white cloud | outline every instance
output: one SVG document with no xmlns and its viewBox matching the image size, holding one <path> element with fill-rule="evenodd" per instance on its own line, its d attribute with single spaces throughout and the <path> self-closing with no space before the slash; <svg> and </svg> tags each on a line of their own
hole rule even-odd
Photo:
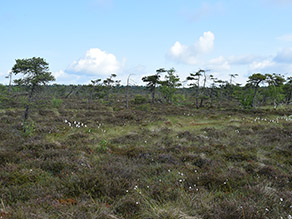
<svg viewBox="0 0 292 219">
<path fill-rule="evenodd" d="M 85 56 L 79 60 L 74 62 L 69 66 L 67 70 L 70 71 L 77 73 L 83 73 L 93 75 L 110 75 L 108 74 L 116 73 L 120 71 L 125 61 L 121 62 L 119 62 L 115 56 L 114 54 L 108 53 L 97 48 L 92 48 L 86 52 Z"/>
<path fill-rule="evenodd" d="M 212 32 L 208 31 L 209 32 L 204 32 L 203 36 L 200 37 L 199 40 L 192 45 L 184 45 L 182 44 L 178 41 L 171 47 L 168 53 L 168 57 L 175 61 L 182 63 L 193 65 L 198 63 L 198 56 L 207 53 L 213 49 L 214 45 L 215 36 Z"/>
<path fill-rule="evenodd" d="M 248 65 L 250 69 L 263 69 L 266 67 L 270 66 L 268 62 L 266 61 L 267 57 L 251 55 L 246 55 L 244 56 L 231 56 L 227 57 L 221 56 L 214 58 L 210 60 L 205 63 L 205 68 L 208 69 L 212 69 L 212 70 L 221 72 L 222 71 L 226 72 L 232 69 L 236 66 L 240 66 L 244 67 L 244 66 L 248 67 Z"/>
<path fill-rule="evenodd" d="M 208 31 L 209 32 L 204 32 L 203 36 L 200 37 L 199 42 L 200 43 L 197 43 L 198 48 L 200 48 L 203 53 L 206 53 L 213 49 L 214 45 L 215 36 L 214 35 L 212 32 Z"/>
<path fill-rule="evenodd" d="M 208 62 L 211 64 L 215 64 L 216 65 L 221 64 L 226 61 L 224 57 L 223 56 L 219 56 L 219 57 L 212 59 Z"/>
<path fill-rule="evenodd" d="M 219 57 L 209 60 L 209 62 L 208 62 L 210 67 L 212 68 L 210 69 L 216 69 L 214 70 L 219 71 L 230 70 L 231 68 L 231 67 L 228 61 L 229 60 L 226 60 L 223 56 L 219 56 Z"/>
<path fill-rule="evenodd" d="M 284 49 L 283 49 L 279 52 L 278 53 L 275 57 L 274 60 L 275 61 L 279 63 L 288 63 L 292 64 L 292 48 L 286 48 Z"/>
<path fill-rule="evenodd" d="M 187 49 L 187 47 L 182 45 L 181 43 L 177 41 L 178 42 L 174 42 L 176 43 L 171 47 L 170 52 L 173 56 L 178 56 L 185 52 Z"/>
<path fill-rule="evenodd" d="M 209 69 L 212 69 L 216 71 L 227 71 L 232 69 L 232 67 L 240 65 L 242 66 L 246 66 L 250 65 L 250 68 L 256 69 L 259 68 L 265 64 L 268 64 L 264 61 L 268 58 L 264 57 L 251 55 L 246 55 L 244 56 L 230 56 L 226 58 L 222 56 L 217 57 L 210 60 L 206 63 L 206 67 Z"/>
<path fill-rule="evenodd" d="M 57 80 L 51 83 L 66 84 L 81 84 L 81 81 L 82 77 L 80 75 L 72 74 L 67 73 L 62 70 L 60 70 L 56 72 L 52 72 L 53 75 L 56 79 Z"/>
<path fill-rule="evenodd" d="M 65 76 L 66 75 L 68 75 L 62 70 L 56 72 L 52 72 L 53 75 L 56 79 L 57 81 L 57 79 Z"/>
<path fill-rule="evenodd" d="M 239 65 L 244 65 L 251 64 L 251 63 L 265 59 L 265 57 L 252 55 L 246 55 L 244 56 L 231 56 L 228 58 L 228 62 L 229 60 L 230 64 Z"/>
<path fill-rule="evenodd" d="M 291 74 L 292 72 L 292 48 L 285 48 L 281 50 L 275 55 L 264 58 L 266 59 L 259 60 L 252 62 L 249 66 L 249 72 L 253 72 L 258 71 L 264 73 L 274 73 L 287 74 Z"/>
<path fill-rule="evenodd" d="M 276 63 L 270 60 L 263 60 L 265 61 L 255 62 L 251 63 L 249 66 L 252 71 L 265 71 L 269 69 L 271 69 L 271 67 L 274 67 Z"/>
<path fill-rule="evenodd" d="M 292 42 L 292 34 L 287 34 L 277 37 L 278 40 L 286 42 Z"/>
</svg>

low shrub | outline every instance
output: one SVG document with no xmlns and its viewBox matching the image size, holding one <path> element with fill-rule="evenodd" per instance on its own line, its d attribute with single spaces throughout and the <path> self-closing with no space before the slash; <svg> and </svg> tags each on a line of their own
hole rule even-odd
<svg viewBox="0 0 292 219">
<path fill-rule="evenodd" d="M 63 103 L 63 100 L 62 99 L 58 99 L 54 97 L 53 98 L 51 101 L 51 104 L 53 108 L 60 108 Z"/>
<path fill-rule="evenodd" d="M 141 95 L 136 95 L 133 102 L 135 104 L 142 104 L 147 103 L 147 98 Z"/>
</svg>

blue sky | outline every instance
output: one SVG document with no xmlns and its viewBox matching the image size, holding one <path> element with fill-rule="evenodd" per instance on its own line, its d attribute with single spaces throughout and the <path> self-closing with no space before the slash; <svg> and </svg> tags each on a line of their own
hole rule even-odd
<svg viewBox="0 0 292 219">
<path fill-rule="evenodd" d="M 292 76 L 292 0 L 217 0 L 202 1 L 198 0 L 142 0 L 138 1 L 130 0 L 25 0 L 2 0 L 0 10 L 0 83 L 7 84 L 5 77 L 15 63 L 15 59 L 35 57 L 44 57 L 50 65 L 50 69 L 56 78 L 56 83 L 67 84 L 88 84 L 92 79 L 103 78 L 115 72 L 124 84 L 128 74 L 132 74 L 132 84 L 142 84 L 141 80 L 142 76 L 155 73 L 156 69 L 163 67 L 167 69 L 173 67 L 177 70 L 177 74 L 184 80 L 190 72 L 194 72 L 201 68 L 210 69 L 210 73 L 221 79 L 228 80 L 231 73 L 240 74 L 235 81 L 239 83 L 244 83 L 249 75 L 256 72 L 269 73 L 279 73 L 288 76 Z"/>
</svg>

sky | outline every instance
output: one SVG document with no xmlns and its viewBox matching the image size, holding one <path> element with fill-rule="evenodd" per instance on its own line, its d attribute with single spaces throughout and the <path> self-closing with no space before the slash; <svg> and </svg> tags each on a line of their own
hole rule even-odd
<svg viewBox="0 0 292 219">
<path fill-rule="evenodd" d="M 56 79 L 55 83 L 62 84 L 89 84 L 91 80 L 107 78 L 111 74 L 115 73 L 124 85 L 131 73 L 130 81 L 131 85 L 144 85 L 140 79 L 144 76 L 154 74 L 157 69 L 162 68 L 168 69 L 175 68 L 178 76 L 184 81 L 188 75 L 201 69 L 207 69 L 209 73 L 222 80 L 230 80 L 230 74 L 239 74 L 234 82 L 244 84 L 249 76 L 254 73 L 278 73 L 287 77 L 292 75 L 292 0 L 163 0 L 41 0 L 0 0 L 0 84 L 8 84 L 7 76 L 15 63 L 15 59 L 22 59 L 34 57 L 43 57 L 49 64 L 50 70 Z"/>
</svg>

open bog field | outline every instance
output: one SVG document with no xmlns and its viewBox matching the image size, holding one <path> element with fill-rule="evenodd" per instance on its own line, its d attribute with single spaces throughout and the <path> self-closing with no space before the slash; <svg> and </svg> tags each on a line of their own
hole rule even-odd
<svg viewBox="0 0 292 219">
<path fill-rule="evenodd" d="M 85 101 L 66 100 L 60 108 L 45 108 L 31 111 L 30 124 L 26 133 L 22 133 L 23 108 L 0 109 L 0 218 L 158 218 L 291 218 L 292 212 L 292 115 L 292 110 L 288 109 L 230 110 L 202 109 L 197 110 L 192 107 L 159 105 L 132 106 L 128 109 L 98 104 L 88 108 Z"/>
</svg>

